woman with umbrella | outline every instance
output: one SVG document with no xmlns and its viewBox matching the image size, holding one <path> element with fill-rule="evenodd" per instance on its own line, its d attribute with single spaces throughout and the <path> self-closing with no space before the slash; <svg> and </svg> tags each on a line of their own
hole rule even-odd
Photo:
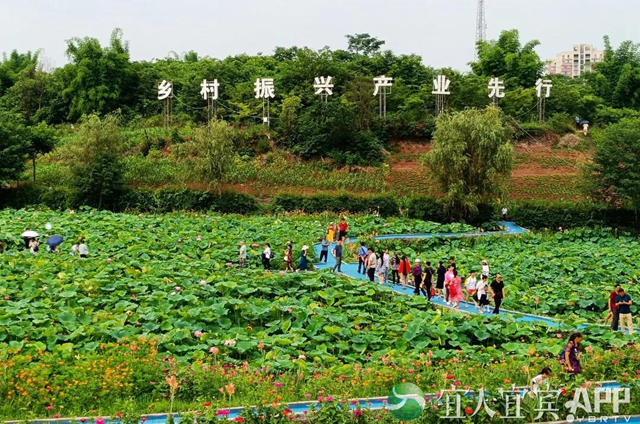
<svg viewBox="0 0 640 424">
<path fill-rule="evenodd" d="M 50 237 L 49 237 L 46 243 L 49 247 L 49 252 L 54 253 L 59 253 L 59 246 L 61 245 L 64 240 L 62 236 L 58 235 L 54 235 Z"/>
<path fill-rule="evenodd" d="M 31 228 L 26 228 L 24 232 L 21 235 L 24 241 L 26 249 L 30 249 L 31 240 L 34 239 L 40 235 L 36 232 L 29 229 Z"/>
</svg>

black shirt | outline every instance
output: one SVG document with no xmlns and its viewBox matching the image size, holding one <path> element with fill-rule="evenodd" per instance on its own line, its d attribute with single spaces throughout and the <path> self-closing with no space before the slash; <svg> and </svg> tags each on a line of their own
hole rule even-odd
<svg viewBox="0 0 640 424">
<path fill-rule="evenodd" d="M 443 283 L 445 279 L 446 269 L 444 266 L 439 266 L 437 270 L 437 280 L 440 284 L 441 281 Z"/>
<path fill-rule="evenodd" d="M 433 272 L 433 268 L 432 270 L 431 266 L 427 266 L 426 268 L 425 266 L 424 272 L 425 278 L 424 276 L 424 281 L 430 283 L 432 282 Z"/>
<path fill-rule="evenodd" d="M 496 297 L 503 297 L 504 282 L 503 281 L 497 282 L 499 281 L 495 280 L 491 283 L 490 287 Z"/>
</svg>

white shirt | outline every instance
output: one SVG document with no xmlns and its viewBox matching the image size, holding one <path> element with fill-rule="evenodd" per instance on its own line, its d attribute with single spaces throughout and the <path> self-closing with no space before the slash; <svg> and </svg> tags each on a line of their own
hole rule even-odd
<svg viewBox="0 0 640 424">
<path fill-rule="evenodd" d="M 376 268 L 377 264 L 377 258 L 374 252 L 370 254 L 368 259 L 369 261 L 368 267 L 371 268 Z"/>
<path fill-rule="evenodd" d="M 502 208 L 502 214 L 505 215 L 507 214 L 507 208 Z"/>
<path fill-rule="evenodd" d="M 384 253 L 383 256 L 383 266 L 387 267 L 387 268 L 389 267 L 390 255 L 386 253 Z"/>
<path fill-rule="evenodd" d="M 79 245 L 78 250 L 79 254 L 82 255 L 88 255 L 89 251 L 87 245 L 84 243 L 83 243 Z"/>
<path fill-rule="evenodd" d="M 478 282 L 477 283 L 476 288 L 478 297 L 481 297 L 482 295 L 486 295 L 486 282 L 485 284 L 482 280 Z"/>
<path fill-rule="evenodd" d="M 271 259 L 271 250 L 268 246 L 267 248 L 265 248 L 263 253 L 264 253 L 266 259 Z"/>
<path fill-rule="evenodd" d="M 539 387 L 539 386 L 542 382 L 544 380 L 544 376 L 541 374 L 533 378 L 531 382 L 532 382 L 532 392 L 534 395 L 538 393 Z"/>
<path fill-rule="evenodd" d="M 476 277 L 468 277 L 466 281 L 466 289 L 471 290 L 475 290 L 477 281 Z"/>
<path fill-rule="evenodd" d="M 489 274 L 489 266 L 487 265 L 482 265 L 482 275 L 486 275 L 488 278 Z"/>
<path fill-rule="evenodd" d="M 246 257 L 246 245 L 243 245 L 240 247 L 239 254 L 240 259 L 245 259 Z"/>
</svg>

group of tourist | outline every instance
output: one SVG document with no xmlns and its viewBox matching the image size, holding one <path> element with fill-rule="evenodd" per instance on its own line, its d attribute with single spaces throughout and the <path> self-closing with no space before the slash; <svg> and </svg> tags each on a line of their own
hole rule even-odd
<svg viewBox="0 0 640 424">
<path fill-rule="evenodd" d="M 24 251 L 28 251 L 30 254 L 35 256 L 39 254 L 41 243 L 38 239 L 37 233 L 32 232 L 28 227 L 23 234 L 22 237 L 24 244 Z M 70 256 L 78 256 L 82 258 L 87 258 L 89 254 L 89 250 L 84 237 L 78 237 L 77 241 L 71 248 Z M 47 251 L 50 253 L 56 254 L 60 253 L 60 247 L 64 239 L 60 236 L 56 235 L 52 237 L 44 236 L 49 239 L 46 241 Z M 0 254 L 5 252 L 5 244 L 0 240 Z M 51 241 L 56 238 L 55 242 Z"/>
<path fill-rule="evenodd" d="M 609 297 L 609 315 L 607 316 L 606 321 L 611 321 L 611 327 L 614 331 L 618 331 L 620 327 L 628 329 L 629 334 L 633 334 L 633 321 L 630 307 L 633 303 L 633 302 L 629 294 L 622 288 L 620 284 L 616 284 Z"/>
</svg>

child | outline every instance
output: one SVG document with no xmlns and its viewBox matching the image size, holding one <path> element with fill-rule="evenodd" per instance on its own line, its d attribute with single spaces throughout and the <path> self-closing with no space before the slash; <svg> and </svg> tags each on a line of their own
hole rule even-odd
<svg viewBox="0 0 640 424">
<path fill-rule="evenodd" d="M 543 381 L 544 381 L 550 377 L 552 373 L 551 369 L 548 366 L 542 369 L 540 374 L 534 377 L 531 381 L 531 389 L 530 394 L 533 398 L 538 394 L 539 388 Z"/>
</svg>

